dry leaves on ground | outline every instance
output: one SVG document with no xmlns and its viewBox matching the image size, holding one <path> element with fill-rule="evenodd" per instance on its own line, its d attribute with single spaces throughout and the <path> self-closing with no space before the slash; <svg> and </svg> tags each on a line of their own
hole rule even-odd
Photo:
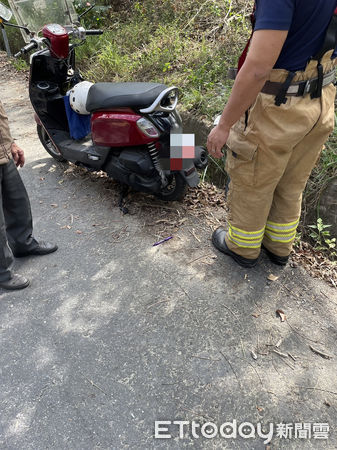
<svg viewBox="0 0 337 450">
<path fill-rule="evenodd" d="M 269 274 L 267 278 L 268 280 L 274 282 L 278 280 L 279 278 L 279 276 L 275 276 L 274 274 Z"/>
<path fill-rule="evenodd" d="M 304 267 L 309 273 L 309 274 L 315 278 L 320 278 L 328 282 L 332 286 L 336 288 L 337 286 L 337 262 L 329 260 L 323 253 L 314 249 L 309 244 L 305 242 L 301 242 L 295 253 L 292 256 L 292 260 Z"/>
<path fill-rule="evenodd" d="M 285 322 L 286 320 L 286 316 L 284 312 L 280 309 L 279 308 L 276 312 L 277 316 L 280 317 L 281 322 Z"/>
</svg>

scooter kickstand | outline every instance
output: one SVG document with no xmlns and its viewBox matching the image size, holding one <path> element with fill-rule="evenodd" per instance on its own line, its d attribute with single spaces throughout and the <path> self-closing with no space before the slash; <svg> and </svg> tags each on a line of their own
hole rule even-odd
<svg viewBox="0 0 337 450">
<path fill-rule="evenodd" d="M 128 214 L 129 212 L 128 208 L 124 206 L 124 201 L 128 194 L 130 189 L 128 185 L 124 184 L 121 184 L 121 190 L 119 200 L 119 208 L 123 213 L 124 214 Z"/>
</svg>

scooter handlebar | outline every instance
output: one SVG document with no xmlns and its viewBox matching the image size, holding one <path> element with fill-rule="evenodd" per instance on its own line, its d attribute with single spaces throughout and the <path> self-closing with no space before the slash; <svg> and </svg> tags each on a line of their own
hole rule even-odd
<svg viewBox="0 0 337 450">
<path fill-rule="evenodd" d="M 14 55 L 15 59 L 16 58 L 24 54 L 26 54 L 32 50 L 38 47 L 38 46 L 37 42 L 30 42 L 32 43 L 28 44 L 22 48 L 19 52 Z"/>
<path fill-rule="evenodd" d="M 86 35 L 99 35 L 103 34 L 103 30 L 86 30 L 85 33 L 86 31 Z"/>
</svg>

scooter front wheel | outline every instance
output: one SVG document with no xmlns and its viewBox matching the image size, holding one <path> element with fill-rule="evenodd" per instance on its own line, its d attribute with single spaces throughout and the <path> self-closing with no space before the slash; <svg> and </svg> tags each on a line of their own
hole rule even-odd
<svg viewBox="0 0 337 450">
<path fill-rule="evenodd" d="M 166 201 L 180 201 L 184 199 L 187 184 L 184 178 L 178 173 L 173 173 L 167 177 L 168 179 L 168 185 L 160 192 L 155 195 L 160 199 Z"/>
<path fill-rule="evenodd" d="M 54 144 L 50 138 L 48 134 L 43 127 L 43 126 L 38 124 L 37 127 L 37 132 L 40 140 L 43 146 L 48 153 L 56 160 L 60 162 L 65 162 L 67 161 L 62 155 L 59 150 Z"/>
</svg>

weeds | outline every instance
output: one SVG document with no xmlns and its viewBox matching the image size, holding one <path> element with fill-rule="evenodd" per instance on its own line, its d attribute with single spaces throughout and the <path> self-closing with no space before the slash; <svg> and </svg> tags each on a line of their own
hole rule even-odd
<svg viewBox="0 0 337 450">
<path fill-rule="evenodd" d="M 25 60 L 21 59 L 11 59 L 10 61 L 14 68 L 18 71 L 26 71 L 29 69 L 29 65 L 28 64 Z"/>
<path fill-rule="evenodd" d="M 329 140 L 324 147 L 322 151 L 321 157 L 317 165 L 313 171 L 311 179 L 307 188 L 308 198 L 308 205 L 309 209 L 314 204 L 319 205 L 319 198 L 322 192 L 326 187 L 330 180 L 337 176 L 337 167 L 336 163 L 337 159 L 337 114 L 335 114 L 335 128 Z"/>
<path fill-rule="evenodd" d="M 211 120 L 221 111 L 229 95 L 232 83 L 226 77 L 228 68 L 235 63 L 249 32 L 249 24 L 247 18 L 250 2 L 246 1 L 184 0 L 165 0 L 159 3 L 152 0 L 143 0 L 134 2 L 122 1 L 114 9 L 109 10 L 109 18 L 110 28 L 101 39 L 90 40 L 78 54 L 81 65 L 87 77 L 95 81 L 156 81 L 179 86 L 181 93 L 181 107 Z"/>
<path fill-rule="evenodd" d="M 305 224 L 311 223 L 320 217 L 320 200 L 323 193 L 331 181 L 337 177 L 337 116 L 336 114 L 335 119 L 336 127 L 323 149 L 320 160 L 314 169 L 308 182 L 303 199 L 303 208 L 302 219 Z"/>
<path fill-rule="evenodd" d="M 315 225 L 309 225 L 309 227 L 312 230 L 309 235 L 314 241 L 314 249 L 321 251 L 325 251 L 330 250 L 330 256 L 332 257 L 336 256 L 336 252 L 332 251 L 336 248 L 336 238 L 331 238 L 330 233 L 327 229 L 331 227 L 331 225 L 327 225 L 323 224 L 323 220 L 319 217 Z"/>
</svg>

